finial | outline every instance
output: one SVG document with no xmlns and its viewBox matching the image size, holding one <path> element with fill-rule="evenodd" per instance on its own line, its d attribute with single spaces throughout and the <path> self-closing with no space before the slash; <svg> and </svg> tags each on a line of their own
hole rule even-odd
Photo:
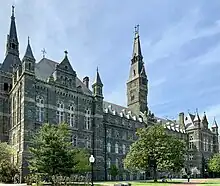
<svg viewBox="0 0 220 186">
<path fill-rule="evenodd" d="M 196 112 L 198 115 L 198 108 L 196 108 Z"/>
<path fill-rule="evenodd" d="M 44 47 L 41 51 L 43 55 L 43 58 L 45 58 L 46 51 Z"/>
<path fill-rule="evenodd" d="M 96 71 L 98 72 L 98 65 Z"/>
<path fill-rule="evenodd" d="M 65 54 L 65 56 L 66 58 L 68 53 L 66 49 L 64 52 Z"/>
<path fill-rule="evenodd" d="M 12 17 L 14 17 L 14 8 L 15 8 L 13 4 L 12 6 Z"/>
<path fill-rule="evenodd" d="M 28 35 L 28 46 L 30 43 L 30 37 Z"/>
</svg>

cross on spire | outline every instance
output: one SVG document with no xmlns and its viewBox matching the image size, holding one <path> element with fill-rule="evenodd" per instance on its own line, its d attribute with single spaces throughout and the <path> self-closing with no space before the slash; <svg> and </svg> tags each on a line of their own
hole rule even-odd
<svg viewBox="0 0 220 186">
<path fill-rule="evenodd" d="M 44 47 L 41 51 L 43 55 L 43 58 L 45 58 L 45 54 L 47 53 Z"/>
<path fill-rule="evenodd" d="M 66 57 L 68 53 L 68 52 L 66 49 L 64 52 Z"/>
<path fill-rule="evenodd" d="M 135 33 L 139 33 L 139 24 L 135 26 Z"/>
<path fill-rule="evenodd" d="M 12 17 L 14 17 L 14 10 L 15 6 L 13 4 L 12 6 Z"/>
</svg>

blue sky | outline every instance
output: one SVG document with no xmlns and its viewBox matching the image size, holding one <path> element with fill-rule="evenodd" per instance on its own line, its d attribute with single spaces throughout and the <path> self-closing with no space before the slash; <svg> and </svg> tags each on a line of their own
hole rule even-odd
<svg viewBox="0 0 220 186">
<path fill-rule="evenodd" d="M 64 1 L 56 0 L 15 0 L 15 6 L 17 29 L 19 37 L 21 58 L 22 58 L 27 42 L 27 37 L 30 35 L 31 43 L 35 56 L 38 62 L 42 56 L 41 52 L 42 48 L 46 48 L 48 58 L 60 62 L 64 56 L 63 50 L 68 50 L 70 59 L 73 67 L 81 79 L 85 76 L 89 76 L 91 84 L 94 78 L 96 67 L 99 66 L 101 78 L 104 84 L 104 92 L 105 100 L 113 102 L 121 105 L 126 105 L 126 82 L 128 78 L 134 33 L 134 25 L 140 24 L 141 45 L 149 81 L 149 94 L 148 99 L 150 108 L 157 116 L 173 118 L 177 118 L 179 112 L 189 110 L 194 113 L 197 107 L 200 113 L 206 112 L 211 123 L 215 115 L 220 122 L 220 75 L 219 71 L 220 67 L 220 0 L 214 0 L 210 1 L 204 0 L 184 0 L 180 1 L 174 0 L 129 0 L 123 1 L 113 0 L 109 1 L 97 0 L 68 0 Z M 9 31 L 9 27 L 12 1 L 5 1 L 0 1 L 0 7 L 4 7 L 0 12 L 0 60 L 3 61 L 5 51 L 6 35 Z"/>
</svg>

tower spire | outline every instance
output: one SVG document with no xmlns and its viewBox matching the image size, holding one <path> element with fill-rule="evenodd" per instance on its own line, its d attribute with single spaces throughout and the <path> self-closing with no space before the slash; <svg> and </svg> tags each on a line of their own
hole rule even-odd
<svg viewBox="0 0 220 186">
<path fill-rule="evenodd" d="M 35 60 L 30 44 L 30 38 L 28 35 L 28 42 L 26 50 L 24 57 L 25 58 L 27 58 L 35 61 Z"/>
<path fill-rule="evenodd" d="M 93 90 L 93 94 L 96 96 L 103 97 L 103 95 L 102 91 L 103 85 L 99 74 L 98 67 L 97 67 L 95 80 L 92 86 Z"/>
<path fill-rule="evenodd" d="M 139 33 L 139 25 L 136 25 L 135 28 L 135 35 L 134 39 L 133 48 L 132 61 L 135 57 L 139 57 L 142 61 L 143 56 L 142 58 L 141 47 Z"/>
<path fill-rule="evenodd" d="M 127 102 L 128 108 L 136 114 L 138 115 L 141 113 L 148 112 L 147 101 L 148 88 L 147 84 L 148 84 L 147 76 L 145 70 L 141 48 L 139 32 L 139 25 L 135 25 L 135 35 L 133 45 L 133 49 L 131 63 L 129 77 L 127 84 Z"/>
<path fill-rule="evenodd" d="M 6 52 L 6 56 L 4 61 L 1 67 L 1 70 L 9 72 L 13 72 L 13 67 L 11 66 L 17 66 L 22 63 L 21 62 L 19 58 L 19 44 L 17 34 L 15 19 L 15 8 L 16 7 L 12 6 L 11 20 L 9 33 L 7 36 Z"/>
<path fill-rule="evenodd" d="M 98 67 L 97 67 L 96 71 L 96 75 L 94 84 L 97 84 L 102 86 L 103 85 L 99 74 Z"/>
</svg>

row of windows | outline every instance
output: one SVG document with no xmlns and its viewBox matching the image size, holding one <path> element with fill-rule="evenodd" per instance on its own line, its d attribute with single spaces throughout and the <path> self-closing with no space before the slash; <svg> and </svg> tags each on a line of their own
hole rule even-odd
<svg viewBox="0 0 220 186">
<path fill-rule="evenodd" d="M 111 168 L 111 163 L 112 165 L 111 160 L 109 157 L 107 160 L 107 168 Z M 117 157 L 115 160 L 115 165 L 118 169 L 119 167 L 119 159 Z"/>
<path fill-rule="evenodd" d="M 73 135 L 72 138 L 72 145 L 75 147 L 79 146 L 78 145 L 78 136 L 77 135 Z M 91 148 L 91 138 L 90 137 L 86 137 L 85 140 L 85 147 L 87 148 Z"/>
<path fill-rule="evenodd" d="M 68 122 L 66 123 L 68 124 L 72 127 L 76 127 L 76 115 L 73 113 L 67 113 L 60 111 L 56 111 L 56 119 L 58 123 Z M 36 120 L 40 122 L 44 122 L 45 115 L 44 112 L 45 114 L 45 109 L 42 107 L 37 107 L 36 110 Z M 89 130 L 91 129 L 91 116 L 89 115 L 85 115 L 84 120 L 84 129 Z M 66 116 L 65 118 L 65 114 L 67 114 Z"/>
<path fill-rule="evenodd" d="M 123 141 L 124 140 L 128 140 L 126 139 L 130 140 L 133 140 L 134 138 L 133 134 L 131 132 L 121 131 Z M 113 135 L 112 135 L 114 131 L 114 136 L 116 138 L 121 138 L 119 131 L 117 130 L 112 131 L 112 129 L 107 129 L 107 133 L 106 131 L 107 135 L 107 137 L 111 138 L 112 136 L 113 138 Z"/>
<path fill-rule="evenodd" d="M 114 150 L 115 153 L 119 153 L 119 147 L 118 143 L 115 143 Z M 112 149 L 111 144 L 109 141 L 107 144 L 107 152 L 111 153 L 109 152 L 111 152 L 111 147 Z M 122 153 L 125 154 L 126 154 L 126 146 L 124 143 L 122 146 Z"/>
</svg>

